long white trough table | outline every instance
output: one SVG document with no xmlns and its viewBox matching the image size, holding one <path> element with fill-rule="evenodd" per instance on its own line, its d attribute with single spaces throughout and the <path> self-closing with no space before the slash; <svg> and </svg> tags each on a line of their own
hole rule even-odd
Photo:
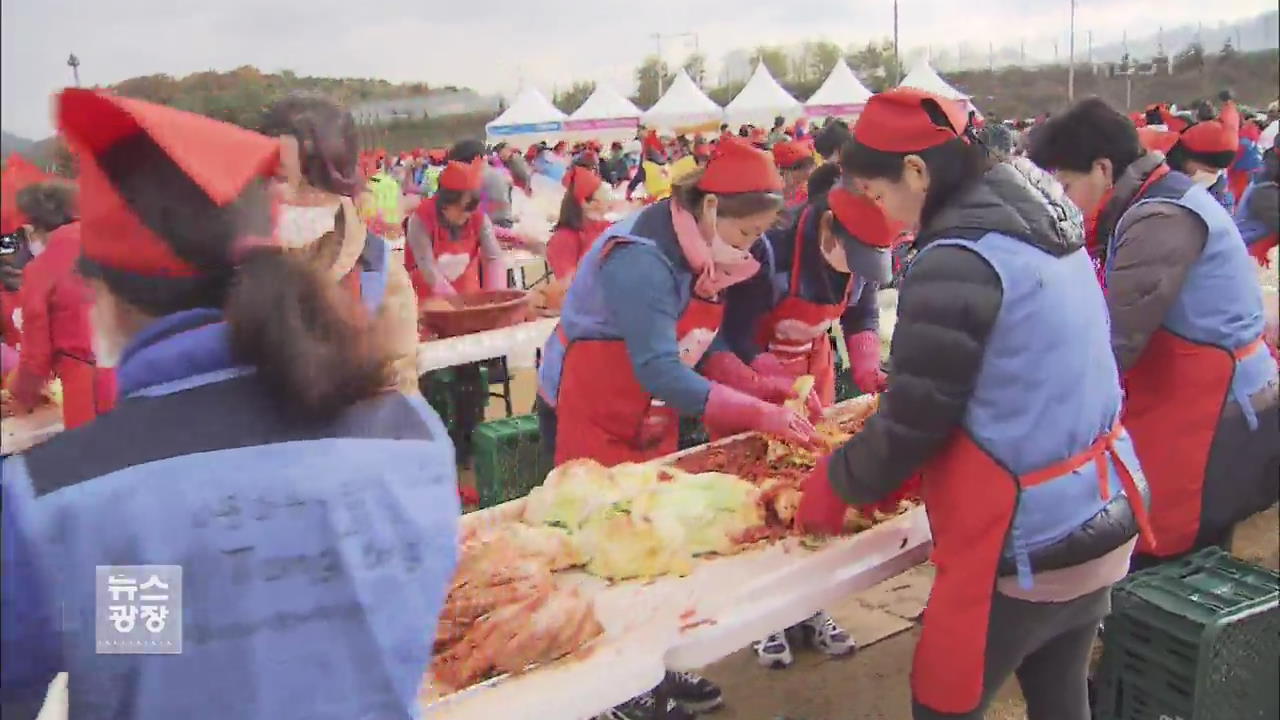
<svg viewBox="0 0 1280 720">
<path fill-rule="evenodd" d="M 423 705 L 424 718 L 446 720 L 578 720 L 593 716 L 657 685 L 665 671 L 701 668 L 736 651 L 767 634 L 797 623 L 832 601 L 869 588 L 926 560 L 932 543 L 923 506 L 915 509 L 854 535 L 830 539 L 812 547 L 799 536 L 755 545 L 735 555 L 700 557 L 689 576 L 611 583 L 578 570 L 555 573 L 558 584 L 575 586 L 591 597 L 605 634 L 584 652 L 513 676 L 502 676 Z M 464 516 L 463 528 L 519 521 L 525 502 L 521 499 Z M 667 465 L 681 455 L 706 448 L 701 446 L 653 462 Z M 867 400 L 859 397 L 832 410 L 851 409 Z"/>
</svg>

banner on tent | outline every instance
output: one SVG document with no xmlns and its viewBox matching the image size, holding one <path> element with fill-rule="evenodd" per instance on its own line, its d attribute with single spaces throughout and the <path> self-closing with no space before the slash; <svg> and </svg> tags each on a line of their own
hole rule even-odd
<svg viewBox="0 0 1280 720">
<path fill-rule="evenodd" d="M 812 117 L 848 117 L 860 115 L 865 108 L 865 103 L 850 104 L 820 105 L 805 107 L 805 115 Z"/>
<path fill-rule="evenodd" d="M 591 131 L 617 129 L 634 128 L 638 126 L 640 120 L 633 118 L 594 119 L 590 120 L 568 120 L 563 122 L 563 130 L 568 131 Z"/>
<path fill-rule="evenodd" d="M 518 124 L 486 127 L 487 134 L 495 136 L 505 136 L 559 132 L 563 130 L 566 123 L 558 121 Z"/>
</svg>

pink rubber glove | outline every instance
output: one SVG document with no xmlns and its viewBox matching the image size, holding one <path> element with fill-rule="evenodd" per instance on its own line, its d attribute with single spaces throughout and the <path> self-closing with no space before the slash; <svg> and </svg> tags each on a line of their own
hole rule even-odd
<svg viewBox="0 0 1280 720">
<path fill-rule="evenodd" d="M 487 261 L 482 273 L 484 290 L 508 290 L 507 264 L 502 258 L 497 258 Z"/>
<path fill-rule="evenodd" d="M 848 506 L 831 486 L 828 476 L 828 468 L 830 460 L 829 456 L 822 459 L 804 482 L 802 489 L 803 493 L 796 515 L 796 524 L 802 531 L 813 534 L 826 535 L 839 534 L 843 529 L 843 520 Z"/>
<path fill-rule="evenodd" d="M 703 420 L 709 432 L 714 436 L 723 437 L 747 431 L 756 431 L 772 435 L 798 444 L 808 449 L 816 449 L 820 441 L 815 428 L 805 417 L 785 407 L 769 403 L 722 384 L 713 383 L 707 401 Z"/>
<path fill-rule="evenodd" d="M 887 387 L 887 376 L 880 367 L 880 340 L 877 330 L 865 330 L 846 337 L 846 346 L 851 366 L 852 378 L 859 389 L 866 393 L 876 393 L 884 391 Z"/>
<path fill-rule="evenodd" d="M 709 355 L 700 366 L 701 374 L 714 381 L 745 393 L 751 396 L 771 403 L 780 404 L 794 397 L 793 381 L 786 377 L 762 375 L 748 366 L 732 352 L 720 351 Z"/>
<path fill-rule="evenodd" d="M 7 344 L 0 343 L 0 376 L 16 368 L 19 362 L 19 354 L 14 348 Z"/>
<path fill-rule="evenodd" d="M 794 385 L 794 381 L 805 373 L 808 366 L 803 362 L 784 363 L 770 352 L 758 354 L 751 364 L 751 368 L 761 375 L 787 378 Z M 806 406 L 806 411 L 811 422 L 816 422 L 821 419 L 824 413 L 824 408 L 815 386 L 805 400 Z"/>
<path fill-rule="evenodd" d="M 443 274 L 438 271 L 434 273 L 435 280 L 431 288 L 433 296 L 442 297 L 450 297 L 458 294 L 456 290 L 448 280 L 444 278 Z"/>
<path fill-rule="evenodd" d="M 751 369 L 762 375 L 769 376 L 786 377 L 793 381 L 804 374 L 805 366 L 803 362 L 784 363 L 775 355 L 769 352 L 763 352 L 756 356 L 750 364 Z"/>
</svg>

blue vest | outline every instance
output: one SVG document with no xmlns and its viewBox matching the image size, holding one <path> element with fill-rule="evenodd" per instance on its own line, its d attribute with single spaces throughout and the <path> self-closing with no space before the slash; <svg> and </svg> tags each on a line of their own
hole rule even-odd
<svg viewBox="0 0 1280 720">
<path fill-rule="evenodd" d="M 601 233 L 580 262 L 562 308 L 559 325 L 567 340 L 588 339 L 621 339 L 606 310 L 599 270 L 604 260 L 604 249 L 609 243 L 632 242 L 655 248 L 666 257 L 677 276 L 676 290 L 680 307 L 687 307 L 692 297 L 693 276 L 686 266 L 672 261 L 664 249 L 678 247 L 671 223 L 652 222 L 657 218 L 648 217 L 646 237 L 635 233 L 635 224 L 646 213 L 667 211 L 666 203 L 658 203 L 624 218 Z M 547 342 L 542 352 L 542 363 L 539 369 L 539 392 L 544 400 L 555 407 L 566 348 L 557 331 Z"/>
<path fill-rule="evenodd" d="M 937 246 L 958 245 L 977 252 L 994 268 L 1002 283 L 1003 301 L 986 345 L 984 359 L 961 425 L 977 445 L 1013 475 L 1026 475 L 1082 453 L 1118 422 L 1122 398 L 1117 370 L 1111 350 L 1106 304 L 1085 249 L 1057 258 L 1023 241 L 992 231 L 973 239 L 940 239 L 924 247 L 924 253 Z M 1093 517 L 1104 507 L 1095 463 L 1087 463 L 1073 471 L 1021 491 L 1004 554 L 1016 562 L 1020 583 L 1029 587 L 1032 573 L 1028 553 L 1062 540 Z M 1139 465 L 1127 433 L 1116 441 L 1117 454 L 1136 476 Z M 1109 497 L 1125 494 L 1114 462 L 1107 456 Z"/>
<path fill-rule="evenodd" d="M 1178 297 L 1162 321 L 1165 329 L 1192 342 L 1220 347 L 1233 352 L 1260 338 L 1264 325 L 1261 290 L 1256 278 L 1256 266 L 1246 249 L 1237 226 L 1225 209 L 1203 188 L 1181 173 L 1172 172 L 1155 183 L 1124 215 L 1146 202 L 1172 203 L 1193 212 L 1204 222 L 1207 229 L 1206 245 L 1200 256 L 1190 268 Z M 1257 421 L 1249 397 L 1263 387 L 1276 374 L 1276 364 L 1265 347 L 1260 346 L 1237 363 L 1231 386 L 1232 397 L 1238 402 L 1251 430 L 1257 428 Z M 1116 239 L 1113 234 L 1108 254 L 1108 271 L 1111 266 Z M 1115 227 L 1125 227 L 1123 215 Z"/>
<path fill-rule="evenodd" d="M 1266 219 L 1252 215 L 1250 208 L 1250 200 L 1253 193 L 1261 187 L 1266 186 L 1274 189 L 1276 182 L 1256 182 L 1248 186 L 1236 208 L 1234 218 L 1236 226 L 1246 247 L 1262 240 L 1274 234 L 1269 228 Z"/>
<path fill-rule="evenodd" d="M 120 374 L 124 399 L 111 414 L 3 463 L 4 512 L 17 514 L 31 533 L 44 583 L 62 611 L 64 668 L 70 673 L 74 717 L 161 720 L 412 718 L 418 716 L 418 691 L 430 660 L 436 621 L 455 567 L 458 504 L 452 446 L 442 423 L 421 398 L 388 393 L 353 406 L 332 422 L 303 426 L 275 413 L 249 369 L 205 361 L 219 356 L 209 348 L 225 342 L 225 325 L 174 326 L 174 321 L 209 311 L 192 311 L 163 319 L 147 331 L 154 343 L 127 355 Z M 177 564 L 182 566 L 183 649 L 180 655 L 105 655 L 95 652 L 95 565 Z M 192 373 L 148 373 L 185 364 Z"/>
<path fill-rule="evenodd" d="M 376 313 L 381 306 L 385 294 L 390 263 L 390 246 L 384 238 L 368 232 L 365 245 L 358 262 L 360 263 L 361 299 L 364 306 L 371 314 Z"/>
</svg>

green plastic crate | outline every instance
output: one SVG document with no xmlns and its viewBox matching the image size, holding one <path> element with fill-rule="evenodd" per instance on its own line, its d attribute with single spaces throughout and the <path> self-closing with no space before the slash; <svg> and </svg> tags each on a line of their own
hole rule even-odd
<svg viewBox="0 0 1280 720">
<path fill-rule="evenodd" d="M 536 415 L 530 414 L 480 423 L 473 433 L 472 444 L 475 461 L 476 487 L 481 509 L 524 496 L 534 487 L 541 484 L 552 467 L 553 459 L 542 452 L 540 432 Z"/>
<path fill-rule="evenodd" d="M 1133 574 L 1113 588 L 1113 614 L 1107 619 L 1103 636 L 1104 654 L 1097 674 L 1096 720 L 1264 720 L 1280 717 L 1280 690 L 1276 680 L 1280 655 L 1280 575 L 1236 559 L 1219 548 L 1213 546 L 1188 557 Z"/>
</svg>

